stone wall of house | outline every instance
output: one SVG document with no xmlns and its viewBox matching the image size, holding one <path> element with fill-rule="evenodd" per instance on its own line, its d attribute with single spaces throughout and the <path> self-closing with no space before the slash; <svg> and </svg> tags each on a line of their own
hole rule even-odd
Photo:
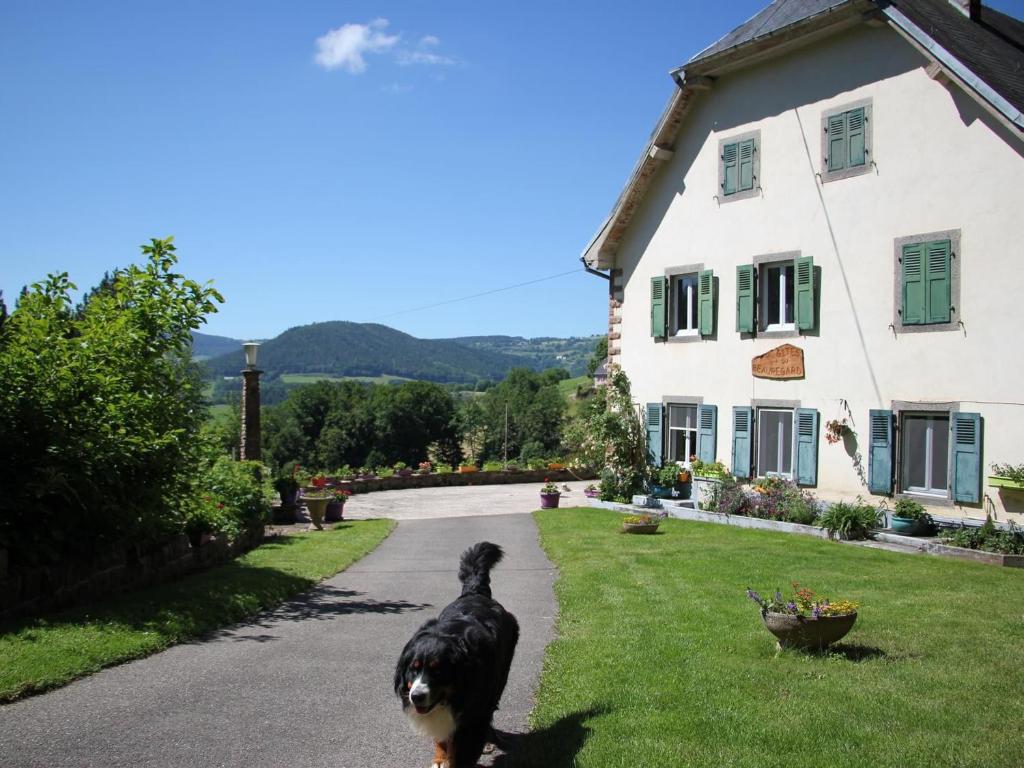
<svg viewBox="0 0 1024 768">
<path fill-rule="evenodd" d="M 0 621 L 73 606 L 111 594 L 169 581 L 228 561 L 258 546 L 263 541 L 264 529 L 261 525 L 246 530 L 233 540 L 222 537 L 214 538 L 197 547 L 192 547 L 184 533 L 160 545 L 148 547 L 132 544 L 122 544 L 109 547 L 89 562 L 65 562 L 54 565 L 22 569 L 9 568 L 6 550 L 0 550 Z"/>
</svg>

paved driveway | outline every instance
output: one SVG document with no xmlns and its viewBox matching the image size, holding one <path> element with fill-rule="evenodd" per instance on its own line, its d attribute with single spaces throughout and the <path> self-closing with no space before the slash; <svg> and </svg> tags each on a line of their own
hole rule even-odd
<svg viewBox="0 0 1024 768">
<path fill-rule="evenodd" d="M 392 668 L 402 646 L 416 627 L 458 594 L 457 559 L 464 547 L 484 539 L 503 545 L 507 557 L 494 571 L 493 592 L 520 620 L 522 635 L 496 725 L 503 730 L 524 731 L 546 646 L 551 639 L 556 606 L 552 589 L 555 571 L 540 548 L 530 511 L 538 506 L 538 487 L 530 485 L 388 491 L 354 498 L 345 512 L 354 517 L 388 515 L 401 520 L 395 531 L 374 553 L 305 595 L 253 621 L 208 638 L 102 672 L 54 692 L 0 708 L 0 766 L 333 766 L 343 768 L 409 768 L 429 765 L 430 745 L 410 731 L 391 688 Z M 563 499 L 583 499 L 582 482 Z"/>
</svg>

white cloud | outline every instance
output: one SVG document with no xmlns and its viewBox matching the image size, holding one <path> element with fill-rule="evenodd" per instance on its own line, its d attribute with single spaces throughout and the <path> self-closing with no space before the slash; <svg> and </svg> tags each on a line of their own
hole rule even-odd
<svg viewBox="0 0 1024 768">
<path fill-rule="evenodd" d="M 367 67 L 363 54 L 372 53 L 383 53 L 392 49 L 399 41 L 399 35 L 388 35 L 384 33 L 389 23 L 386 19 L 378 18 L 366 25 L 351 23 L 330 31 L 316 40 L 317 52 L 315 59 L 316 63 L 328 70 L 343 68 L 355 74 L 365 71 Z"/>
<path fill-rule="evenodd" d="M 397 55 L 398 63 L 403 66 L 414 65 L 449 66 L 458 63 L 453 58 L 435 53 L 429 49 L 436 47 L 441 43 L 438 37 L 431 35 L 426 35 L 420 39 L 415 49 L 409 50 L 398 50 Z"/>
<path fill-rule="evenodd" d="M 430 35 L 426 35 L 419 41 L 419 45 L 424 47 L 429 46 L 435 46 L 439 44 L 440 40 L 436 36 Z"/>
</svg>

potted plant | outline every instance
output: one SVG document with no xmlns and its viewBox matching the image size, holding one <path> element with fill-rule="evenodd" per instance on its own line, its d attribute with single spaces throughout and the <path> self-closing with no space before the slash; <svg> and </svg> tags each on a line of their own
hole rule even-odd
<svg viewBox="0 0 1024 768">
<path fill-rule="evenodd" d="M 584 494 L 589 498 L 597 498 L 599 495 L 599 490 L 595 484 L 591 483 L 586 486 L 584 490 Z"/>
<path fill-rule="evenodd" d="M 830 420 L 825 423 L 825 438 L 829 444 L 834 444 L 840 442 L 845 435 L 852 432 L 846 418 L 841 419 L 834 419 Z"/>
<path fill-rule="evenodd" d="M 990 466 L 994 475 L 988 476 L 988 486 L 997 487 L 1010 490 L 1024 490 L 1024 464 L 1015 465 L 994 463 Z"/>
<path fill-rule="evenodd" d="M 794 581 L 792 585 L 793 595 L 785 599 L 780 590 L 776 590 L 771 599 L 765 599 L 751 589 L 747 588 L 747 596 L 759 605 L 763 624 L 777 639 L 779 648 L 795 648 L 807 650 L 822 650 L 843 637 L 852 629 L 857 617 L 858 604 L 847 600 L 832 601 L 825 597 L 818 596 L 811 590 Z"/>
<path fill-rule="evenodd" d="M 660 498 L 664 499 L 673 497 L 675 488 L 678 482 L 679 468 L 675 463 L 668 463 L 655 471 L 651 483 L 651 494 L 656 498 Z"/>
<path fill-rule="evenodd" d="M 565 464 L 557 461 L 552 461 L 547 464 L 547 469 L 554 471 L 559 471 L 565 469 Z"/>
<path fill-rule="evenodd" d="M 721 485 L 723 479 L 732 476 L 727 467 L 721 461 L 705 462 L 699 459 L 695 455 L 690 457 L 690 463 L 694 486 L 694 495 L 700 509 L 708 509 L 716 493 L 716 487 Z"/>
<path fill-rule="evenodd" d="M 642 514 L 638 515 L 632 515 L 624 517 L 622 523 L 622 532 L 626 533 L 641 534 L 652 534 L 656 532 L 660 523 L 660 518 L 650 514 Z"/>
<path fill-rule="evenodd" d="M 870 504 L 865 502 L 858 496 L 855 502 L 849 503 L 844 501 L 831 504 L 821 515 L 817 521 L 819 525 L 828 530 L 830 538 L 837 538 L 847 540 L 867 539 L 872 529 L 878 527 L 880 515 L 880 511 Z"/>
<path fill-rule="evenodd" d="M 543 509 L 557 508 L 559 506 L 560 492 L 556 484 L 545 478 L 545 484 L 540 491 L 541 507 Z"/>
<path fill-rule="evenodd" d="M 328 522 L 340 522 L 343 518 L 344 506 L 348 499 L 351 495 L 351 491 L 347 489 L 332 489 L 328 492 L 330 497 L 326 506 L 324 516 L 324 520 Z"/>
<path fill-rule="evenodd" d="M 465 465 L 460 465 L 458 469 L 458 473 L 473 473 L 478 471 L 477 465 L 473 464 L 469 464 Z"/>
<path fill-rule="evenodd" d="M 290 523 L 294 521 L 296 502 L 300 487 L 293 470 L 291 473 L 279 475 L 273 482 L 273 487 L 280 497 L 281 501 L 279 511 L 275 513 L 275 522 L 282 523 Z"/>
<path fill-rule="evenodd" d="M 412 471 L 405 462 L 398 461 L 393 466 L 395 476 L 396 475 L 403 477 L 412 476 Z"/>
<path fill-rule="evenodd" d="M 931 527 L 931 519 L 922 504 L 915 500 L 907 497 L 902 497 L 897 500 L 891 517 L 890 526 L 894 532 L 911 536 L 925 534 Z"/>
<path fill-rule="evenodd" d="M 424 462 L 419 462 L 418 467 L 419 474 L 424 475 L 429 475 L 432 470 L 432 465 L 430 461 L 422 461 Z"/>
</svg>

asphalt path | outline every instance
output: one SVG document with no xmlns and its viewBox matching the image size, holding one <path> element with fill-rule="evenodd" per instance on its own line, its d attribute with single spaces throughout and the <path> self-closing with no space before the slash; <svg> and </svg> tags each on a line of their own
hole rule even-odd
<svg viewBox="0 0 1024 768">
<path fill-rule="evenodd" d="M 458 555 L 475 541 L 490 540 L 504 547 L 505 557 L 492 574 L 493 595 L 519 618 L 522 634 L 495 727 L 512 733 L 524 731 L 540 674 L 544 649 L 552 637 L 556 605 L 553 592 L 554 568 L 540 548 L 536 528 L 529 511 L 537 507 L 537 487 L 514 489 L 518 501 L 506 500 L 513 514 L 494 514 L 476 488 L 419 490 L 409 513 L 393 512 L 401 522 L 380 547 L 357 564 L 276 610 L 202 640 L 177 646 L 149 658 L 111 668 L 55 691 L 0 708 L 0 767 L 126 766 L 331 766 L 335 768 L 410 768 L 430 765 L 432 745 L 411 731 L 391 687 L 394 664 L 404 644 L 417 627 L 459 594 Z M 362 509 L 355 498 L 350 509 L 354 516 L 370 516 L 384 500 L 366 498 Z M 432 504 L 427 490 L 444 490 Z M 565 497 L 583 497 L 581 484 Z M 464 510 L 474 508 L 485 514 L 467 515 Z"/>
</svg>

